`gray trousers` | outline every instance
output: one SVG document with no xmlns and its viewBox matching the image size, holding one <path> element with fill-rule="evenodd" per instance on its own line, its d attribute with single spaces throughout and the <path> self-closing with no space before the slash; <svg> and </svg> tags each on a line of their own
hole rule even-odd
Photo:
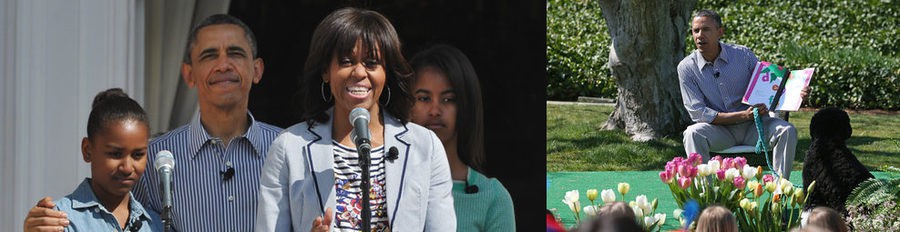
<svg viewBox="0 0 900 232">
<path fill-rule="evenodd" d="M 695 153 L 700 153 L 706 162 L 710 157 L 709 152 L 722 150 L 737 145 L 746 145 L 755 146 L 758 139 L 758 134 L 755 124 L 752 120 L 743 123 L 732 125 L 715 125 L 707 123 L 696 123 L 688 127 L 684 132 L 684 143 L 686 154 Z M 781 175 L 785 178 L 789 178 L 792 165 L 795 155 L 797 140 L 797 132 L 795 127 L 791 124 L 779 118 L 768 117 L 764 117 L 762 121 L 768 148 L 773 150 L 771 154 L 772 169 Z"/>
</svg>

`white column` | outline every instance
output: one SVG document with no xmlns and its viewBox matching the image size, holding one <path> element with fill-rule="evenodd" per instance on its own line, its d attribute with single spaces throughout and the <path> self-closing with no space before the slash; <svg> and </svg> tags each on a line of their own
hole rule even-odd
<svg viewBox="0 0 900 232">
<path fill-rule="evenodd" d="M 0 0 L 2 37 L 0 45 L 0 63 L 3 75 L 0 113 L 2 126 L 0 139 L 0 205 L 0 231 L 19 231 L 29 208 L 41 197 L 50 196 L 57 199 L 71 192 L 83 178 L 90 176 L 90 167 L 81 158 L 80 141 L 86 134 L 86 125 L 92 99 L 97 92 L 113 87 L 120 87 L 139 102 L 143 102 L 143 6 L 144 0 Z"/>
</svg>

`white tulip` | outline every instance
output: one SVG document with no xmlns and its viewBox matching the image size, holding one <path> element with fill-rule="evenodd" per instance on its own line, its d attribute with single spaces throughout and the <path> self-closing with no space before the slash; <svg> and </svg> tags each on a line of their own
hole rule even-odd
<svg viewBox="0 0 900 232">
<path fill-rule="evenodd" d="M 635 205 L 633 206 L 632 207 L 632 211 L 633 209 L 636 218 L 642 218 L 644 214 L 642 210 L 639 206 Z"/>
<path fill-rule="evenodd" d="M 712 171 L 713 172 L 714 172 L 720 169 L 720 165 L 721 166 L 718 160 L 712 160 L 712 159 L 708 161 L 708 165 Z"/>
<path fill-rule="evenodd" d="M 596 207 L 596 206 L 591 205 L 589 206 L 585 206 L 583 209 L 585 214 L 591 216 L 596 216 L 598 212 L 598 210 Z"/>
<path fill-rule="evenodd" d="M 567 192 L 566 191 L 565 200 L 565 201 L 570 202 L 575 202 L 579 200 L 579 192 L 576 190 L 572 190 Z"/>
<path fill-rule="evenodd" d="M 658 213 L 654 215 L 654 216 L 659 225 L 663 225 L 665 223 L 666 215 L 667 214 L 662 213 Z"/>
<path fill-rule="evenodd" d="M 645 217 L 644 218 L 644 222 L 645 228 L 656 223 L 656 218 L 651 216 L 647 216 Z"/>
<path fill-rule="evenodd" d="M 731 169 L 726 170 L 725 175 L 725 179 L 729 182 L 731 182 L 735 176 L 737 176 L 741 175 L 741 172 L 734 168 L 729 168 Z"/>
<path fill-rule="evenodd" d="M 569 206 L 570 210 L 577 213 L 578 212 L 580 207 L 579 208 L 580 203 L 578 202 L 579 198 L 579 194 L 577 190 L 572 190 L 567 192 L 566 193 L 565 198 L 561 201 L 564 203 L 568 206 Z"/>
<path fill-rule="evenodd" d="M 679 219 L 683 218 L 683 210 L 681 209 L 677 209 L 673 210 L 673 217 L 677 219 Z"/>
<path fill-rule="evenodd" d="M 701 177 L 705 177 L 711 174 L 711 170 L 709 165 L 705 164 L 701 164 L 697 166 L 698 171 L 698 175 Z"/>
<path fill-rule="evenodd" d="M 753 178 L 755 178 L 757 172 L 757 168 L 752 167 L 748 165 L 746 165 L 743 167 L 743 171 L 742 175 L 745 180 L 749 180 Z"/>
<path fill-rule="evenodd" d="M 643 211 L 648 213 L 651 211 L 651 207 L 652 207 L 648 201 L 646 195 L 638 195 L 636 199 L 636 205 L 642 209 Z"/>
<path fill-rule="evenodd" d="M 615 192 L 611 189 L 606 189 L 601 192 L 601 198 L 604 203 L 610 203 L 615 201 L 616 197 Z"/>
</svg>

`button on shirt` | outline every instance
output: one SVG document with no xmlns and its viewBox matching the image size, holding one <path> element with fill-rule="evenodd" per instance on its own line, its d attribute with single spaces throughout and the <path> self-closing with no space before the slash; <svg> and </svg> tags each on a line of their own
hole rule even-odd
<svg viewBox="0 0 900 232">
<path fill-rule="evenodd" d="M 242 136 L 232 139 L 226 147 L 222 139 L 210 136 L 200 122 L 199 117 L 194 118 L 190 124 L 173 130 L 151 141 L 149 145 L 149 160 L 155 160 L 157 151 L 164 150 L 172 151 L 175 161 L 173 183 L 173 228 L 177 231 L 252 231 L 255 224 L 259 186 L 259 174 L 269 147 L 282 128 L 256 121 L 249 115 L 251 122 L 249 129 Z M 150 209 L 158 213 L 162 212 L 157 172 L 153 166 L 152 162 L 148 162 L 148 167 L 139 184 L 134 190 L 138 200 Z M 225 178 L 227 168 L 234 168 L 230 178 Z"/>
<path fill-rule="evenodd" d="M 683 104 L 694 122 L 711 123 L 716 116 L 718 112 L 735 112 L 745 110 L 750 106 L 742 103 L 742 97 L 745 92 L 754 68 L 758 59 L 749 48 L 739 45 L 720 43 L 720 52 L 718 57 L 710 62 L 706 61 L 697 49 L 682 60 L 677 68 Z"/>
<path fill-rule="evenodd" d="M 56 205 L 55 209 L 66 213 L 70 222 L 70 226 L 66 227 L 64 231 L 123 231 L 114 215 L 102 205 L 99 202 L 92 190 L 90 178 L 86 178 L 72 193 L 54 202 Z M 162 231 L 159 216 L 153 212 L 145 210 L 142 206 L 136 199 L 132 197 L 129 203 L 129 216 L 125 231 L 139 231 L 143 232 L 156 231 Z"/>
</svg>

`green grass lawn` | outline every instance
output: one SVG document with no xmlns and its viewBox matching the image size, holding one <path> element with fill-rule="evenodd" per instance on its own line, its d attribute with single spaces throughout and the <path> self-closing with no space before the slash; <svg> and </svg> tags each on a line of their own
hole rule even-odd
<svg viewBox="0 0 900 232">
<path fill-rule="evenodd" d="M 547 104 L 547 172 L 574 171 L 592 171 L 661 170 L 666 162 L 677 156 L 684 156 L 681 134 L 649 142 L 634 142 L 622 131 L 605 131 L 599 129 L 613 110 L 613 106 L 583 105 L 563 105 Z M 872 170 L 885 166 L 900 167 L 900 115 L 895 112 L 869 113 L 850 112 L 853 135 L 847 143 L 859 160 Z M 809 134 L 809 122 L 815 111 L 791 112 L 789 121 L 797 127 L 799 134 L 794 170 L 801 170 L 805 154 L 811 142 Z"/>
</svg>

